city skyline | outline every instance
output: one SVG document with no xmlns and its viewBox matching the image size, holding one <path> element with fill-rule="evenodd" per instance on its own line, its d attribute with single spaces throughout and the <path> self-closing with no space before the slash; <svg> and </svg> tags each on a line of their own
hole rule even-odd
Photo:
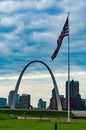
<svg viewBox="0 0 86 130">
<path fill-rule="evenodd" d="M 49 102 L 48 106 L 46 101 L 45 101 L 40 97 L 39 96 L 38 102 L 36 106 L 32 106 L 32 101 L 29 99 L 31 99 L 31 95 L 27 94 L 21 94 L 23 95 L 17 94 L 16 95 L 15 99 L 16 97 L 15 105 L 14 107 L 18 109 L 23 109 L 21 108 L 30 109 L 39 108 L 46 109 L 44 108 L 48 109 L 58 109 L 59 111 L 59 107 L 57 108 L 58 104 L 56 98 L 55 88 L 52 89 L 52 94 L 50 100 L 49 98 Z M 71 80 L 70 83 L 70 109 L 75 110 L 85 110 L 86 108 L 86 99 L 82 99 L 82 98 L 79 92 L 79 82 L 77 81 Z M 0 96 L 0 108 L 6 108 L 4 107 L 12 109 L 11 104 L 12 104 L 12 100 L 14 92 L 14 90 L 10 90 L 8 97 L 8 101 L 7 103 L 7 98 L 6 100 L 3 96 L 2 99 Z M 66 96 L 63 95 L 59 95 L 60 97 L 61 102 L 62 110 L 67 109 L 67 105 L 68 93 L 68 81 L 66 81 L 66 86 L 65 90 L 66 92 Z M 46 106 L 47 104 L 47 108 Z"/>
<path fill-rule="evenodd" d="M 59 93 L 65 95 L 65 83 L 67 80 L 67 37 L 64 38 L 62 45 L 58 54 L 54 61 L 51 60 L 51 57 L 56 47 L 56 42 L 60 34 L 68 14 L 67 13 L 69 10 L 70 14 L 70 48 L 71 52 L 70 67 L 70 75 L 72 79 L 79 81 L 80 85 L 80 93 L 82 98 L 86 98 L 85 86 L 86 84 L 86 64 L 85 60 L 86 54 L 86 47 L 85 43 L 86 39 L 86 24 L 85 11 L 86 13 L 85 7 L 86 1 L 82 0 L 77 1 L 61 0 L 49 0 L 51 1 L 45 0 L 12 0 L 8 1 L 2 0 L 4 1 L 0 1 L 0 55 L 0 91 L 0 97 L 7 97 L 9 91 L 14 89 L 19 75 L 25 65 L 30 62 L 34 60 L 40 60 L 46 63 L 50 67 L 54 74 L 58 85 Z M 46 68 L 39 63 L 34 64 L 27 68 L 26 72 L 23 77 L 23 79 L 20 85 L 19 92 L 20 94 L 24 93 L 28 93 L 33 96 L 32 103 L 33 107 L 37 102 L 40 97 L 48 102 L 51 95 L 51 91 L 53 87 L 50 76 Z"/>
</svg>

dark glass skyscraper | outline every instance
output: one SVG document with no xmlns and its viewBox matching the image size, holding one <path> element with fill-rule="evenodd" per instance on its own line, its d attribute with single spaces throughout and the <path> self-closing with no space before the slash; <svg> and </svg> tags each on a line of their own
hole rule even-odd
<svg viewBox="0 0 86 130">
<path fill-rule="evenodd" d="M 42 109 L 46 109 L 46 101 L 44 101 L 40 98 L 38 102 L 38 108 Z"/>
<path fill-rule="evenodd" d="M 5 108 L 7 104 L 7 99 L 5 98 L 1 98 L 0 96 L 0 108 Z"/>
<path fill-rule="evenodd" d="M 69 88 L 70 92 L 69 90 L 70 100 L 70 109 L 79 110 L 83 110 L 84 109 L 84 105 L 80 95 L 79 92 L 79 82 L 77 81 L 71 80 L 70 83 L 70 87 L 69 85 L 70 89 Z M 66 81 L 66 99 L 68 99 L 68 81 Z"/>
<path fill-rule="evenodd" d="M 72 80 L 71 82 L 70 80 L 70 98 L 75 98 L 78 94 L 79 96 L 79 82 L 77 81 Z M 68 98 L 68 81 L 66 81 L 66 98 Z"/>
</svg>

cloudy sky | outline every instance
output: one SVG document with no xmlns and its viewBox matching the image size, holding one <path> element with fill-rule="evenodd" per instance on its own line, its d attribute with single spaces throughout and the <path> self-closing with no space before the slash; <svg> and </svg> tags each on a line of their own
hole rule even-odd
<svg viewBox="0 0 86 130">
<path fill-rule="evenodd" d="M 8 97 L 9 91 L 14 89 L 19 75 L 25 65 L 30 62 L 34 60 L 40 60 L 46 63 L 50 67 L 53 72 L 56 79 L 59 91 L 60 94 L 65 95 L 65 83 L 67 80 L 67 72 L 68 68 L 67 57 L 68 49 L 67 51 L 68 44 L 68 40 L 66 36 L 63 41 L 63 42 L 57 57 L 53 62 L 50 57 L 56 48 L 56 42 L 62 29 L 69 11 L 70 13 L 70 24 L 69 22 L 70 30 L 70 52 L 71 50 L 70 57 L 70 79 L 78 80 L 80 85 L 80 93 L 82 98 L 86 98 L 86 91 L 85 93 L 86 87 L 86 45 L 86 1 L 84 0 L 75 1 L 75 0 L 69 1 L 71 0 L 14 0 L 0 0 L 0 97 Z M 49 98 L 51 97 L 51 93 L 53 86 L 53 84 L 49 73 L 45 66 L 40 63 L 33 63 L 26 70 L 22 79 L 18 93 L 21 94 L 26 93 L 31 95 L 31 105 L 36 106 L 39 98 L 41 97 L 42 99 L 47 101 L 47 104 L 49 104 Z"/>
</svg>

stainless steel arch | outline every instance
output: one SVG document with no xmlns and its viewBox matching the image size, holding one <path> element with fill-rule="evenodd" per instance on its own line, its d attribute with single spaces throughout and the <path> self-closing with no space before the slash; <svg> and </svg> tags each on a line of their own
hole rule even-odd
<svg viewBox="0 0 86 130">
<path fill-rule="evenodd" d="M 16 95 L 18 91 L 21 80 L 24 73 L 27 67 L 31 64 L 37 62 L 42 63 L 48 70 L 51 76 L 53 83 L 55 89 L 57 102 L 58 110 L 60 110 L 61 112 L 62 108 L 61 103 L 59 95 L 59 93 L 56 81 L 54 76 L 51 70 L 48 65 L 43 62 L 39 60 L 35 60 L 30 62 L 23 68 L 23 69 L 20 74 L 19 78 L 18 78 L 17 82 L 14 93 L 11 106 L 11 109 L 14 109 L 15 107 L 15 103 Z"/>
</svg>

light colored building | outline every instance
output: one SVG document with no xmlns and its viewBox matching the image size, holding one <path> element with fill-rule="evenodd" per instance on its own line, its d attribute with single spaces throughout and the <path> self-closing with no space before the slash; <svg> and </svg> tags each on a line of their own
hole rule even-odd
<svg viewBox="0 0 86 130">
<path fill-rule="evenodd" d="M 8 99 L 8 107 L 11 107 L 12 100 L 13 98 L 14 90 L 12 90 L 9 92 Z"/>
<path fill-rule="evenodd" d="M 12 90 L 9 92 L 8 99 L 8 107 L 11 107 L 12 100 L 13 98 L 14 90 Z M 16 96 L 16 103 L 19 103 L 20 99 L 20 95 L 18 93 Z"/>
</svg>

